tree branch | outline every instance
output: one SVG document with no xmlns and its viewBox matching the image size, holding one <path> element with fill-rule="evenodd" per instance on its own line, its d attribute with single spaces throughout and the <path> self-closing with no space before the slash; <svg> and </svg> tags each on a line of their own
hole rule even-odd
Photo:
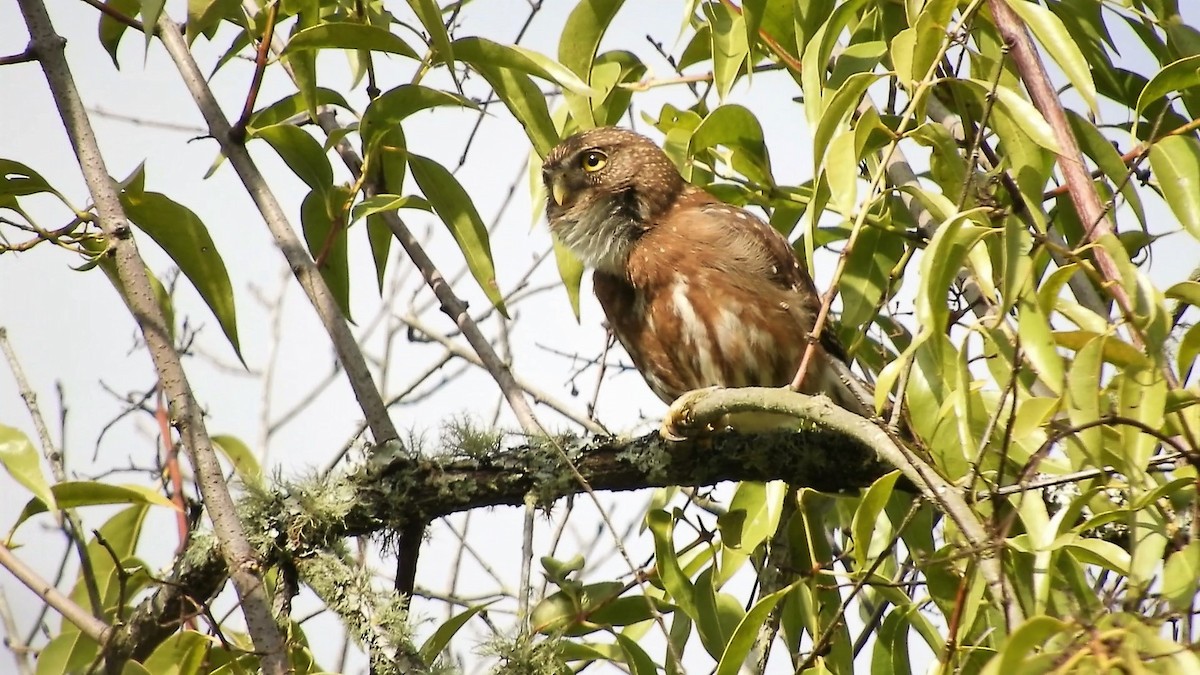
<svg viewBox="0 0 1200 675">
<path fill-rule="evenodd" d="M 361 351 L 340 310 L 312 258 L 290 224 L 279 203 L 244 146 L 234 141 L 231 128 L 178 28 L 164 15 L 158 23 L 158 33 L 209 128 L 260 212 L 277 245 L 317 313 L 331 341 L 377 444 L 398 438 L 398 434 Z"/>
<path fill-rule="evenodd" d="M 57 611 L 69 622 L 79 628 L 81 632 L 102 646 L 106 644 L 113 630 L 111 626 L 93 616 L 85 609 L 60 592 L 53 584 L 43 579 L 31 568 L 18 558 L 5 545 L 0 545 L 0 565 L 9 571 L 48 605 Z"/>
<path fill-rule="evenodd" d="M 398 531 L 413 523 L 426 523 L 443 516 L 472 509 L 497 506 L 523 506 L 526 496 L 532 494 L 547 508 L 558 499 L 585 491 L 559 453 L 547 450 L 551 442 L 571 460 L 593 490 L 618 491 L 667 486 L 710 486 L 721 482 L 785 480 L 792 485 L 833 493 L 865 487 L 892 469 L 869 447 L 839 431 L 816 427 L 796 432 L 755 435 L 723 433 L 672 443 L 653 433 L 637 438 L 543 439 L 480 456 L 447 456 L 415 462 L 395 444 L 376 447 L 365 463 L 349 471 L 249 496 L 247 528 L 257 532 L 286 532 L 286 538 L 273 542 L 274 550 L 264 552 L 268 561 L 296 555 L 298 546 L 309 552 L 342 538 Z M 225 573 L 208 537 L 196 536 L 169 579 L 132 613 L 128 622 L 116 629 L 113 639 L 136 658 L 143 657 L 174 632 L 181 621 L 220 589 Z M 338 513 L 312 514 L 300 510 L 299 503 L 312 504 L 307 494 L 320 494 L 323 503 L 343 505 Z"/>
<path fill-rule="evenodd" d="M 31 48 L 35 50 L 99 216 L 99 221 L 109 247 L 105 254 L 113 257 L 123 296 L 145 340 L 163 389 L 167 393 L 173 418 L 190 456 L 204 502 L 216 530 L 225 564 L 241 601 L 247 625 L 257 650 L 262 653 L 262 670 L 272 675 L 281 675 L 289 669 L 284 641 L 272 615 L 263 584 L 259 560 L 244 535 L 200 410 L 169 334 L 119 198 L 118 187 L 107 170 L 65 56 L 65 40 L 57 34 L 42 0 L 20 0 L 19 4 L 31 36 Z"/>
<path fill-rule="evenodd" d="M 1010 629 L 1022 622 L 1022 616 L 1004 576 L 998 554 L 1000 550 L 978 517 L 964 499 L 960 489 L 948 481 L 932 466 L 906 448 L 896 443 L 886 431 L 875 424 L 834 404 L 827 397 L 810 397 L 783 389 L 746 387 L 731 389 L 707 389 L 688 392 L 674 402 L 667 417 L 675 422 L 674 430 L 702 429 L 727 415 L 742 412 L 759 412 L 780 413 L 819 424 L 864 447 L 874 448 L 880 459 L 897 468 L 933 504 L 954 522 L 978 559 L 979 568 L 995 602 L 1002 607 Z"/>
</svg>

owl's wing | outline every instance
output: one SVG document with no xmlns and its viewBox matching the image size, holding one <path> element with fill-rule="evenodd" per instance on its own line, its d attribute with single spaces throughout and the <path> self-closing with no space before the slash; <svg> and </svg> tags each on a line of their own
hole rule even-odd
<svg viewBox="0 0 1200 675">
<path fill-rule="evenodd" d="M 794 309 L 801 315 L 801 324 L 811 331 L 821 304 L 821 297 L 810 275 L 795 255 L 787 239 L 770 225 L 748 211 L 715 200 L 697 207 L 697 219 L 720 228 L 710 235 L 717 237 L 731 265 L 745 266 L 745 271 L 759 278 L 765 278 L 792 294 L 799 306 Z M 850 362 L 847 353 L 832 331 L 827 328 L 820 337 L 820 345 L 833 357 L 845 363 Z"/>
<path fill-rule="evenodd" d="M 721 254 L 710 263 L 723 268 L 730 280 L 751 280 L 760 284 L 765 280 L 786 293 L 789 311 L 804 331 L 812 331 L 821 303 L 820 296 L 811 277 L 794 254 L 786 238 L 772 227 L 746 210 L 724 204 L 706 194 L 701 197 L 689 195 L 694 200 L 674 215 L 683 223 L 689 236 L 703 241 Z M 820 382 L 817 386 L 844 407 L 866 417 L 875 416 L 872 389 L 851 371 L 846 351 L 831 330 L 825 329 L 819 339 L 818 361 L 810 368 L 810 377 Z"/>
</svg>

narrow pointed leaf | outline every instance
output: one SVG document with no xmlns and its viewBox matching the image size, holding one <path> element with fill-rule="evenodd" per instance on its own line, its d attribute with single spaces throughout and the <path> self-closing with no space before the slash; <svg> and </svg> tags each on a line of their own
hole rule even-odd
<svg viewBox="0 0 1200 675">
<path fill-rule="evenodd" d="M 487 297 L 502 314 L 507 315 L 496 279 L 488 232 L 474 205 L 473 201 L 455 177 L 439 163 L 420 155 L 409 155 L 409 166 L 414 178 L 434 210 L 450 231 L 464 256 L 469 269 Z"/>
<path fill-rule="evenodd" d="M 202 221 L 189 209 L 162 194 L 151 192 L 131 193 L 125 192 L 121 200 L 127 215 L 138 228 L 145 232 L 166 252 L 192 284 L 213 313 L 239 359 L 241 359 L 232 286 L 224 263 Z"/>
<path fill-rule="evenodd" d="M 338 23 L 325 23 L 300 30 L 291 37 L 283 51 L 283 55 L 291 55 L 299 51 L 328 48 L 358 50 L 365 50 L 392 53 L 419 60 L 419 55 L 400 37 L 384 29 L 365 24 L 345 22 Z"/>
<path fill-rule="evenodd" d="M 1200 240 L 1200 143 L 1193 138 L 1182 136 L 1171 136 L 1160 141 L 1151 148 L 1150 155 L 1151 168 L 1165 200 L 1180 223 L 1195 239 Z"/>
<path fill-rule="evenodd" d="M 20 430 L 0 424 L 0 460 L 12 478 L 29 490 L 50 510 L 58 508 L 54 495 L 42 471 L 39 453 L 27 436 Z"/>
</svg>

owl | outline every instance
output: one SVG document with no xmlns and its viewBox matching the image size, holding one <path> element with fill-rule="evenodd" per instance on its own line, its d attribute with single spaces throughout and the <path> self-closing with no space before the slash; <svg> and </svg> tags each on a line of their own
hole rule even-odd
<svg viewBox="0 0 1200 675">
<path fill-rule="evenodd" d="M 785 386 L 792 382 L 805 350 L 821 302 L 813 282 L 782 234 L 746 210 L 725 204 L 704 190 L 686 182 L 665 153 L 651 139 L 625 129 L 606 127 L 581 132 L 564 140 L 548 154 L 541 169 L 547 192 L 547 216 L 552 235 L 594 271 L 594 290 L 611 329 L 652 391 L 668 405 L 686 391 L 708 387 Z M 844 408 L 867 417 L 875 416 L 869 398 L 846 365 L 846 355 L 827 330 L 816 345 L 801 391 L 808 394 L 823 393 Z"/>
</svg>

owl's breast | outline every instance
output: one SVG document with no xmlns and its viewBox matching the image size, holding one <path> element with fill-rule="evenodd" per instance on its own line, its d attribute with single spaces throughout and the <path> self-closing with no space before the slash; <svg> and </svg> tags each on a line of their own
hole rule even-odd
<svg viewBox="0 0 1200 675">
<path fill-rule="evenodd" d="M 631 279 L 597 272 L 594 289 L 614 332 L 653 391 L 668 404 L 686 391 L 705 387 L 780 386 L 787 384 L 794 374 L 804 346 L 803 334 L 788 306 L 785 292 L 771 290 L 755 292 L 736 283 L 716 269 L 687 263 L 668 266 L 651 275 L 636 275 Z"/>
</svg>

